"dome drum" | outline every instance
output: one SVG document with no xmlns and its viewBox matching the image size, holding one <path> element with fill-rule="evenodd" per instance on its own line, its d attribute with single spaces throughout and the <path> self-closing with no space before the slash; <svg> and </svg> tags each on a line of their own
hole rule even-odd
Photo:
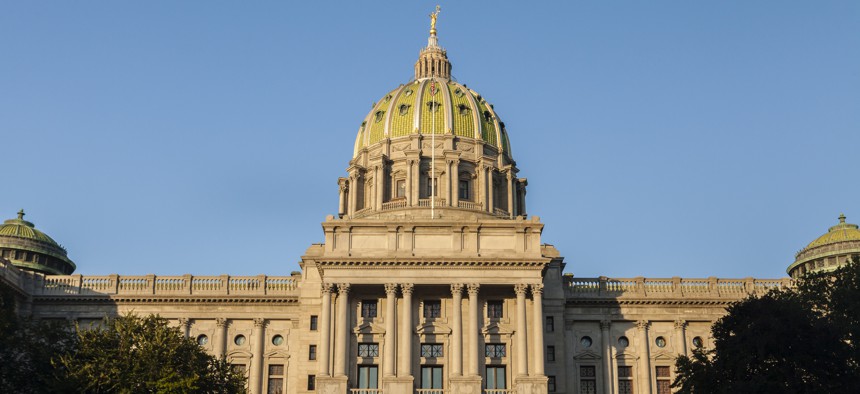
<svg viewBox="0 0 860 394">
<path fill-rule="evenodd" d="M 49 274 L 67 275 L 75 271 L 76 266 L 67 256 L 67 252 L 63 248 L 47 235 L 34 227 L 33 223 L 23 220 L 24 210 L 18 212 L 18 218 L 6 220 L 0 227 L 0 257 L 8 260 L 14 265 L 23 269 Z"/>
<path fill-rule="evenodd" d="M 840 215 L 838 224 L 829 228 L 827 233 L 819 237 L 797 253 L 795 262 L 788 267 L 787 272 L 792 278 L 798 278 L 808 273 L 825 271 L 824 272 L 832 271 L 849 262 L 854 255 L 860 255 L 860 230 L 856 224 L 846 223 L 846 215 Z"/>
</svg>

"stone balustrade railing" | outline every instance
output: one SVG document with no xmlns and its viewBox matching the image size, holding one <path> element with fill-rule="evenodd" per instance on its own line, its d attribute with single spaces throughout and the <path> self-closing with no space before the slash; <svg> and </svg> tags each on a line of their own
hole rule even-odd
<svg viewBox="0 0 860 394">
<path fill-rule="evenodd" d="M 479 202 L 476 202 L 459 200 L 458 203 L 458 207 L 461 208 L 473 210 L 482 210 L 483 204 Z"/>
<path fill-rule="evenodd" d="M 418 202 L 418 206 L 421 207 L 431 207 L 431 204 L 435 204 L 434 206 L 439 208 L 446 207 L 446 199 L 442 198 L 437 198 L 433 199 L 427 198 L 423 198 L 425 199 L 419 199 Z"/>
<path fill-rule="evenodd" d="M 33 295 L 57 295 L 68 294 L 91 295 L 184 295 L 292 295 L 297 294 L 298 277 L 275 277 L 262 275 L 249 277 L 224 275 L 218 276 L 158 276 L 154 275 L 136 276 L 123 276 L 114 274 L 103 276 L 63 275 L 34 276 Z"/>
<path fill-rule="evenodd" d="M 789 278 L 775 279 L 756 279 L 752 278 L 736 279 L 720 279 L 715 277 L 696 279 L 675 277 L 671 278 L 610 278 L 606 277 L 592 278 L 577 278 L 570 276 L 564 276 L 564 286 L 566 295 L 571 298 L 597 298 L 652 297 L 656 298 L 677 297 L 713 297 L 742 298 L 752 294 L 764 294 L 772 289 L 789 287 L 793 286 L 793 280 Z"/>
<path fill-rule="evenodd" d="M 498 217 L 508 217 L 510 216 L 509 212 L 500 208 L 494 208 L 493 210 L 493 214 Z"/>
</svg>

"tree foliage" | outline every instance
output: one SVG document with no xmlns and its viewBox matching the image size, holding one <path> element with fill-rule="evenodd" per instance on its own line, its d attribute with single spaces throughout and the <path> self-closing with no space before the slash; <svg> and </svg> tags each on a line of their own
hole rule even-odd
<svg viewBox="0 0 860 394">
<path fill-rule="evenodd" d="M 14 294 L 0 285 L 0 393 L 40 393 L 64 391 L 65 384 L 50 361 L 57 355 L 75 348 L 77 343 L 74 333 L 69 330 L 68 324 L 52 322 L 34 322 L 28 319 L 19 318 L 15 310 Z"/>
<path fill-rule="evenodd" d="M 751 297 L 730 306 L 727 314 L 712 326 L 714 349 L 694 349 L 690 357 L 680 356 L 676 362 L 677 376 L 673 385 L 681 394 L 721 393 L 860 393 L 860 347 L 857 341 L 860 336 L 860 261 L 855 255 L 853 262 L 831 273 L 816 273 L 801 279 L 795 288 L 775 290 L 760 297 Z"/>
<path fill-rule="evenodd" d="M 193 340 L 182 335 L 178 329 L 169 325 L 166 319 L 153 315 L 141 317 L 132 314 L 105 320 L 104 326 L 78 331 L 79 345 L 76 351 L 60 357 L 57 365 L 61 367 L 68 381 L 88 393 L 240 393 L 245 391 L 245 377 L 232 371 L 224 358 L 217 359 L 209 355 Z"/>
</svg>

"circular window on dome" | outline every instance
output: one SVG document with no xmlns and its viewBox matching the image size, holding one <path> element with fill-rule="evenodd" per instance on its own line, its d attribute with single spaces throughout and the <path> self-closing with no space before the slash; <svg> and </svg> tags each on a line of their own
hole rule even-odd
<svg viewBox="0 0 860 394">
<path fill-rule="evenodd" d="M 412 95 L 413 93 L 414 92 L 410 89 L 407 89 L 404 93 L 405 97 L 406 95 L 407 97 Z"/>
<path fill-rule="evenodd" d="M 592 343 L 593 343 L 591 338 L 589 336 L 585 336 L 581 338 L 580 343 L 583 348 L 587 348 L 591 347 Z"/>
<path fill-rule="evenodd" d="M 282 345 L 284 343 L 284 339 L 283 336 L 279 335 L 275 335 L 272 339 L 272 343 L 273 345 L 278 346 Z"/>
<path fill-rule="evenodd" d="M 658 347 L 662 348 L 666 346 L 666 341 L 664 337 L 660 336 L 655 339 L 655 343 Z"/>
<path fill-rule="evenodd" d="M 625 348 L 629 346 L 629 341 L 627 337 L 625 336 L 623 336 L 618 339 L 618 344 L 619 348 Z"/>
<path fill-rule="evenodd" d="M 234 343 L 239 346 L 240 346 L 244 345 L 246 341 L 246 337 L 243 335 L 237 335 L 234 339 Z"/>
<path fill-rule="evenodd" d="M 208 336 L 204 335 L 206 334 L 202 334 L 197 337 L 197 341 L 198 345 L 203 346 L 205 346 L 208 342 Z"/>
<path fill-rule="evenodd" d="M 701 337 L 697 336 L 692 339 L 692 341 L 693 345 L 698 348 L 702 347 L 703 345 L 703 341 Z"/>
</svg>

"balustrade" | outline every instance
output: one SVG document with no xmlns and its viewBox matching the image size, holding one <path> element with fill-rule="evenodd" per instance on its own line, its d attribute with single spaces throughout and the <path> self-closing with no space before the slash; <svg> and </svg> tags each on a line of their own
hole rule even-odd
<svg viewBox="0 0 860 394">
<path fill-rule="evenodd" d="M 446 390 L 442 389 L 416 389 L 416 394 L 444 394 Z"/>
<path fill-rule="evenodd" d="M 466 201 L 461 200 L 459 201 L 458 202 L 458 207 L 461 208 L 473 210 L 482 210 L 482 203 L 478 202 Z"/>
<path fill-rule="evenodd" d="M 794 286 L 790 279 L 772 279 L 768 280 L 742 279 L 692 278 L 693 279 L 675 278 L 660 279 L 630 278 L 612 279 L 603 277 L 599 278 L 582 278 L 564 277 L 564 284 L 565 290 L 569 296 L 578 298 L 599 297 L 665 297 L 669 296 L 742 298 L 750 294 L 762 294 L 774 289 Z"/>
<path fill-rule="evenodd" d="M 357 389 L 350 389 L 350 393 L 353 394 L 382 394 L 384 393 L 383 389 L 375 389 L 363 388 L 359 388 Z"/>
</svg>

